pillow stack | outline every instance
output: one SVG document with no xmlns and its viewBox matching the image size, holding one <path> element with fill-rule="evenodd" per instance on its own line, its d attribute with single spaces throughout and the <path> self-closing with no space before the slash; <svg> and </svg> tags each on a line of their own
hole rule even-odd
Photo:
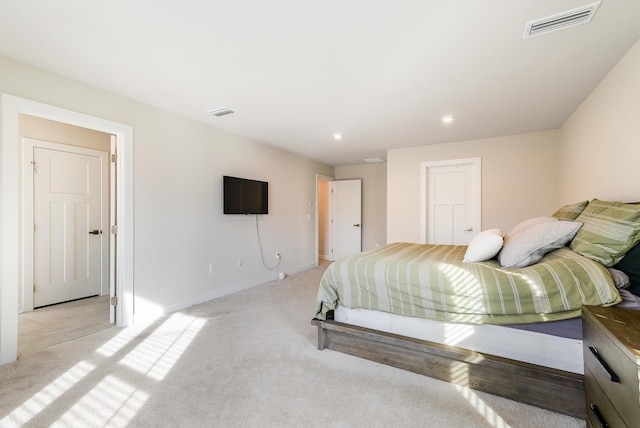
<svg viewBox="0 0 640 428">
<path fill-rule="evenodd" d="M 537 263 L 549 252 L 567 245 L 575 252 L 585 257 L 596 261 L 607 267 L 613 267 L 625 273 L 630 279 L 629 290 L 640 296 L 640 236 L 640 204 L 629 204 L 618 202 L 610 202 L 593 199 L 563 206 L 551 216 L 541 216 L 528 219 L 515 226 L 505 236 L 500 229 L 489 229 L 478 234 L 470 243 L 464 258 L 465 262 L 485 261 L 495 257 L 503 268 L 521 268 Z"/>
<path fill-rule="evenodd" d="M 505 268 L 522 268 L 537 263 L 549 252 L 565 246 L 575 237 L 582 225 L 582 222 L 559 220 L 553 216 L 549 217 L 542 216 L 527 220 L 514 227 L 505 237 L 504 245 L 497 258 L 501 266 Z"/>
</svg>

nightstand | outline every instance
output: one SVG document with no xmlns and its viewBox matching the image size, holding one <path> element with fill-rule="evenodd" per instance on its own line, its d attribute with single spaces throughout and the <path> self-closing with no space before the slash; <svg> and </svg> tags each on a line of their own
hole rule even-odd
<svg viewBox="0 0 640 428">
<path fill-rule="evenodd" d="M 640 353 L 640 311 L 590 306 L 584 306 L 582 315 L 584 359 L 584 378 L 587 426 L 595 428 L 604 427 L 640 427 L 640 385 L 639 381 Z"/>
</svg>

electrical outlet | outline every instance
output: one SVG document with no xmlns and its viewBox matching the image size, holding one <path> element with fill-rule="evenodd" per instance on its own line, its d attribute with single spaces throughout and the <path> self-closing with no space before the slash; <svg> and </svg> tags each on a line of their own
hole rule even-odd
<svg viewBox="0 0 640 428">
<path fill-rule="evenodd" d="M 211 274 L 215 273 L 215 266 L 212 262 L 210 265 L 209 263 L 209 274 Z"/>
<path fill-rule="evenodd" d="M 243 267 L 244 265 L 244 261 L 241 257 L 239 260 L 238 258 L 238 267 Z"/>
</svg>

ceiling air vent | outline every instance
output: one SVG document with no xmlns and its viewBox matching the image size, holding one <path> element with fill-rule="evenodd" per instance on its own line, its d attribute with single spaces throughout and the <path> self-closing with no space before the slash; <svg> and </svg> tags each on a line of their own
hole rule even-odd
<svg viewBox="0 0 640 428">
<path fill-rule="evenodd" d="M 564 12 L 547 17 L 531 21 L 526 24 L 523 38 L 529 38 L 583 24 L 589 23 L 595 13 L 601 2 L 599 1 L 594 3 Z"/>
<path fill-rule="evenodd" d="M 234 113 L 234 111 L 228 108 L 224 107 L 222 108 L 215 109 L 207 111 L 210 114 L 219 117 Z"/>
</svg>

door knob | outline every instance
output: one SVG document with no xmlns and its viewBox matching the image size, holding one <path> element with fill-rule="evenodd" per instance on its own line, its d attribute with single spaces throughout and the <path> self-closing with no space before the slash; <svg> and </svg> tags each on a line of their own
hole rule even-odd
<svg viewBox="0 0 640 428">
<path fill-rule="evenodd" d="M 359 224 L 355 224 L 352 226 L 357 227 L 361 227 L 361 225 Z"/>
<path fill-rule="evenodd" d="M 464 228 L 463 231 L 468 232 L 472 231 L 474 229 L 471 227 L 466 227 L 468 228 Z"/>
<path fill-rule="evenodd" d="M 93 230 L 89 231 L 89 234 L 96 235 L 102 234 L 102 230 Z"/>
</svg>

